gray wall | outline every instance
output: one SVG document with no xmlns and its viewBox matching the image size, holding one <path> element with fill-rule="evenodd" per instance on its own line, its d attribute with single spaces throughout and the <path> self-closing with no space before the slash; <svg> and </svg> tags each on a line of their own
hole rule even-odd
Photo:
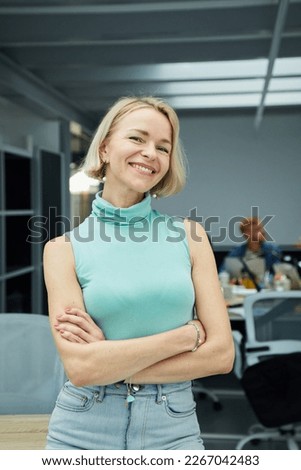
<svg viewBox="0 0 301 470">
<path fill-rule="evenodd" d="M 59 135 L 60 129 L 58 121 L 48 120 L 41 117 L 32 112 L 5 99 L 0 97 L 0 143 L 4 145 L 9 145 L 29 150 L 30 152 L 32 144 L 55 153 L 60 151 L 59 144 Z"/>
<path fill-rule="evenodd" d="M 301 231 L 301 112 L 267 111 L 258 132 L 254 128 L 254 110 L 250 112 L 230 112 L 225 114 L 191 115 L 180 115 L 181 127 L 181 137 L 188 159 L 190 171 L 187 185 L 183 192 L 170 198 L 155 201 L 154 206 L 160 211 L 178 215 L 189 215 L 191 209 L 197 208 L 197 214 L 206 222 L 205 227 L 211 234 L 216 246 L 233 245 L 233 236 L 239 236 L 237 223 L 233 224 L 234 218 L 258 214 L 263 220 L 267 216 L 273 216 L 265 227 L 271 237 L 279 244 L 292 244 L 300 241 Z M 227 237 L 220 236 L 222 227 L 227 228 Z M 211 216 L 219 218 L 219 222 L 210 223 Z"/>
</svg>

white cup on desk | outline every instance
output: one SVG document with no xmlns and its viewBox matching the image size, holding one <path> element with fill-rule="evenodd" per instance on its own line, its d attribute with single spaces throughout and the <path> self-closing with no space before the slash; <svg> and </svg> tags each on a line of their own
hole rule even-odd
<svg viewBox="0 0 301 470">
<path fill-rule="evenodd" d="M 222 287 L 229 285 L 230 277 L 229 273 L 225 271 L 223 271 L 219 273 L 219 280 Z"/>
<path fill-rule="evenodd" d="M 231 299 L 233 296 L 233 291 L 232 286 L 229 282 L 230 280 L 230 276 L 228 272 L 224 271 L 220 273 L 219 274 L 219 279 L 220 283 L 224 298 L 227 299 Z"/>
<path fill-rule="evenodd" d="M 276 275 L 274 279 L 274 289 L 277 291 L 287 291 L 291 289 L 291 282 L 290 280 L 286 275 L 282 274 L 280 275 Z"/>
<path fill-rule="evenodd" d="M 233 297 L 233 289 L 232 285 L 229 284 L 229 285 L 222 286 L 223 294 L 224 298 L 227 300 L 232 299 Z"/>
</svg>

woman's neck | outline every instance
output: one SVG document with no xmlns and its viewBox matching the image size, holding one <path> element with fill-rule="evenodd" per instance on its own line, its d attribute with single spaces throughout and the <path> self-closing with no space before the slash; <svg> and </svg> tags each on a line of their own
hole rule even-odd
<svg viewBox="0 0 301 470">
<path fill-rule="evenodd" d="M 248 249 L 253 252 L 258 252 L 260 250 L 261 244 L 260 242 L 256 241 L 251 241 L 253 242 L 248 242 Z"/>
<path fill-rule="evenodd" d="M 144 197 L 144 193 L 139 193 L 132 191 L 111 191 L 105 184 L 102 193 L 102 198 L 104 199 L 115 207 L 123 208 L 127 208 L 137 204 L 142 201 Z"/>
</svg>

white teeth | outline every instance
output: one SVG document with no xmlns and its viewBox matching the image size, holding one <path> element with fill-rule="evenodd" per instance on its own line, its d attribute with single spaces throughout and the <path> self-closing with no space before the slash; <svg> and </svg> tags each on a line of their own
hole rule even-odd
<svg viewBox="0 0 301 470">
<path fill-rule="evenodd" d="M 150 169 L 145 167 L 138 164 L 132 164 L 133 167 L 139 169 L 139 170 L 149 174 L 152 174 L 153 172 L 154 171 Z"/>
</svg>

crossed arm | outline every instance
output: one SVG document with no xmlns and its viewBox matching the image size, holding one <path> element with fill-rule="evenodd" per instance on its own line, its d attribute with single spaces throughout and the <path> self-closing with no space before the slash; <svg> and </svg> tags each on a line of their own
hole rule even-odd
<svg viewBox="0 0 301 470">
<path fill-rule="evenodd" d="M 227 373 L 232 369 L 233 359 L 233 349 L 232 336 L 227 313 L 219 285 L 213 256 L 210 246 L 201 226 L 197 226 L 198 235 L 202 237 L 202 242 L 189 241 L 192 259 L 192 275 L 196 296 L 196 308 L 199 319 L 194 321 L 200 330 L 202 345 L 195 352 L 191 352 L 196 342 L 196 329 L 191 325 L 186 325 L 170 331 L 147 337 L 117 341 L 106 340 L 101 330 L 86 312 L 80 287 L 77 280 L 71 244 L 62 237 L 47 243 L 44 252 L 44 262 L 45 280 L 48 294 L 50 322 L 56 344 L 64 364 L 67 375 L 74 384 L 80 386 L 97 384 L 103 385 L 129 379 L 132 383 L 156 383 L 177 382 L 220 373 Z"/>
</svg>

